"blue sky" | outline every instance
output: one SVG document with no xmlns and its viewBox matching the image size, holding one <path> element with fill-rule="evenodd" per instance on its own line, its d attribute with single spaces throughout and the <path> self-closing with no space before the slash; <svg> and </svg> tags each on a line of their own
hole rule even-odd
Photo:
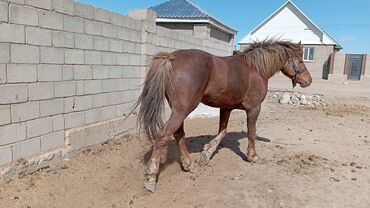
<svg viewBox="0 0 370 208">
<path fill-rule="evenodd" d="M 370 0 L 292 0 L 307 16 L 344 47 L 343 53 L 370 53 Z M 221 21 L 239 31 L 235 39 L 235 44 L 251 30 L 265 19 L 287 1 L 285 0 L 265 0 L 261 1 L 241 0 L 230 0 L 226 1 L 222 0 L 191 0 L 196 4 L 211 15 L 217 18 Z M 127 14 L 127 10 L 146 8 L 165 2 L 167 0 L 78 0 L 78 1 L 120 13 Z"/>
</svg>

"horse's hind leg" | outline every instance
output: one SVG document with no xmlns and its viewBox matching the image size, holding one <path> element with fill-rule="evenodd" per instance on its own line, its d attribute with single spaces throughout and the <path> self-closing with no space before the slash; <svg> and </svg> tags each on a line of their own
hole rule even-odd
<svg viewBox="0 0 370 208">
<path fill-rule="evenodd" d="M 149 165 L 148 170 L 146 174 L 146 180 L 144 183 L 145 186 L 149 191 L 154 192 L 156 185 L 157 173 L 158 175 L 160 163 L 162 151 L 168 143 L 171 137 L 175 132 L 180 127 L 187 115 L 182 113 L 172 112 L 172 113 L 169 119 L 160 131 L 159 133 L 159 137 L 154 141 L 153 151 L 151 157 L 149 161 Z"/>
<path fill-rule="evenodd" d="M 201 160 L 203 164 L 207 164 L 223 138 L 226 136 L 227 132 L 227 127 L 231 111 L 230 109 L 222 109 L 221 107 L 220 112 L 219 132 L 218 134 L 210 143 L 205 145 L 203 150 L 201 154 Z"/>
<path fill-rule="evenodd" d="M 182 154 L 181 159 L 182 166 L 185 171 L 195 172 L 196 170 L 194 163 L 193 164 L 190 157 L 185 142 L 185 136 L 184 127 L 184 123 L 182 123 L 180 127 L 174 134 L 174 138 L 175 138 L 180 150 L 181 154 Z"/>
</svg>

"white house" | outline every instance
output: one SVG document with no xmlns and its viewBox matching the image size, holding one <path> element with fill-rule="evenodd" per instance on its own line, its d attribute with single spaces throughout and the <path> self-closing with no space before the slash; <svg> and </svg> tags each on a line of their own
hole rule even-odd
<svg viewBox="0 0 370 208">
<path fill-rule="evenodd" d="M 305 63 L 309 70 L 313 78 L 326 78 L 328 70 L 327 66 L 327 62 L 330 55 L 342 49 L 340 45 L 324 31 L 320 28 L 312 21 L 291 1 L 288 1 L 283 5 L 270 16 L 246 35 L 239 43 L 241 52 L 254 41 L 259 41 L 273 37 L 279 38 L 282 40 L 289 40 L 296 43 L 301 42 L 304 46 L 304 52 L 303 56 Z"/>
</svg>

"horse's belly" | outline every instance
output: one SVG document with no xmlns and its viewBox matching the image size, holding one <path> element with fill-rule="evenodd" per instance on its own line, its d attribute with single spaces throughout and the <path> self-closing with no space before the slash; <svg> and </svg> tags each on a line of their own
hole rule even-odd
<svg viewBox="0 0 370 208">
<path fill-rule="evenodd" d="M 222 93 L 216 93 L 214 94 L 207 94 L 203 96 L 201 102 L 206 105 L 213 107 L 222 108 L 239 108 L 242 102 L 241 98 Z"/>
</svg>

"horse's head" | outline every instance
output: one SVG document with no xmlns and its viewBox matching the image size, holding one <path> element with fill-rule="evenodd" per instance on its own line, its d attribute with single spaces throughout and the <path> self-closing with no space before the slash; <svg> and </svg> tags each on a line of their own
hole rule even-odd
<svg viewBox="0 0 370 208">
<path fill-rule="evenodd" d="M 288 58 L 286 63 L 282 71 L 282 73 L 288 77 L 292 80 L 293 87 L 295 87 L 297 83 L 299 83 L 301 87 L 307 87 L 311 84 L 312 80 L 311 76 L 305 65 L 303 61 L 303 49 L 301 42 L 297 44 L 291 43 L 291 48 L 292 50 L 287 51 Z"/>
</svg>

